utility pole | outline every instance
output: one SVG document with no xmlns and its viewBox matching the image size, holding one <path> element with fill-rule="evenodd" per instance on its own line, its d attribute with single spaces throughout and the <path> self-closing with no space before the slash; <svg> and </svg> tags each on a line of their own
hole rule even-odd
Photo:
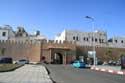
<svg viewBox="0 0 125 83">
<path fill-rule="evenodd" d="M 93 30 L 92 35 L 93 41 L 92 41 L 93 53 L 92 51 L 94 62 L 93 66 L 94 65 L 95 67 L 96 63 L 96 55 L 95 46 L 94 42 L 95 44 L 95 40 L 94 35 L 95 37 L 94 33 L 95 29 L 94 28 L 94 18 L 93 18 L 89 16 L 85 16 L 85 18 L 91 20 L 92 22 L 92 26 L 91 24 L 92 28 L 92 32 Z"/>
</svg>

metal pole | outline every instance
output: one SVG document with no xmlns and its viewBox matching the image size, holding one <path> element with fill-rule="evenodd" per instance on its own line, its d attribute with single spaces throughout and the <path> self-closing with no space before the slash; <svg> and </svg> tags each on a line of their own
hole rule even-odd
<svg viewBox="0 0 125 83">
<path fill-rule="evenodd" d="M 96 63 L 96 57 L 95 44 L 95 39 L 94 35 L 95 37 L 94 33 L 95 29 L 94 28 L 94 19 L 92 19 L 92 32 L 93 30 L 92 34 L 94 42 L 93 40 L 92 44 L 93 42 L 93 54 L 94 64 L 93 64 L 95 67 Z"/>
<path fill-rule="evenodd" d="M 95 37 L 94 33 L 95 29 L 94 28 L 94 19 L 92 17 L 86 16 L 85 17 L 85 18 L 90 19 L 92 22 L 92 35 L 93 39 L 92 44 L 93 50 L 92 55 L 93 53 L 94 64 L 93 64 L 95 67 L 96 63 L 96 57 L 95 44 L 95 40 L 94 35 Z"/>
</svg>

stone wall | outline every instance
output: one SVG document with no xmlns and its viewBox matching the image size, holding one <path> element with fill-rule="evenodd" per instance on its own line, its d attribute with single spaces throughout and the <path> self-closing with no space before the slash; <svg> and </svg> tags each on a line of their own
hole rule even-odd
<svg viewBox="0 0 125 83">
<path fill-rule="evenodd" d="M 95 47 L 96 53 L 97 58 L 98 58 L 103 61 L 107 61 L 111 59 L 110 57 L 112 57 L 113 60 L 118 61 L 116 60 L 120 59 L 121 54 L 125 54 L 125 49 L 123 48 L 118 48 L 104 47 L 96 47 L 98 46 Z M 89 46 L 78 46 L 76 47 L 77 51 L 81 52 L 81 54 L 86 55 L 88 54 L 88 51 L 93 51 L 93 47 Z M 110 53 L 108 53 L 109 51 L 110 49 Z M 77 54 L 78 56 L 78 53 Z"/>
<path fill-rule="evenodd" d="M 41 51 L 40 53 L 41 49 L 41 44 L 40 43 L 30 42 L 32 41 L 28 42 L 16 41 L 8 41 L 10 40 L 4 42 L 0 42 L 0 49 L 1 53 L 0 51 L 0 56 L 9 56 L 13 58 L 13 60 L 26 59 L 28 59 L 32 62 L 39 62 L 40 61 L 40 57 L 41 53 L 40 55 Z"/>
<path fill-rule="evenodd" d="M 66 63 L 66 62 L 69 58 L 67 59 L 68 56 L 69 57 L 72 58 L 72 56 L 74 60 L 76 54 L 76 52 L 75 54 L 76 50 L 75 43 L 71 42 L 66 42 L 66 41 L 62 43 L 55 42 L 52 40 L 46 41 L 48 40 L 35 41 L 19 41 L 7 40 L 9 41 L 0 42 L 0 55 L 1 57 L 6 56 L 12 57 L 14 61 L 16 61 L 20 59 L 29 59 L 31 63 L 32 62 L 41 62 L 42 60 L 42 56 L 45 56 L 47 62 L 51 62 L 51 60 L 52 62 L 51 57 L 54 53 L 55 52 L 61 53 L 64 57 L 65 55 L 64 53 L 66 53 L 66 55 L 67 57 L 66 57 L 62 60 L 65 60 L 62 62 Z M 52 50 L 53 49 L 55 50 Z"/>
<path fill-rule="evenodd" d="M 16 42 L 18 41 L 10 41 L 0 42 L 0 55 L 1 57 L 5 56 L 9 56 L 13 58 L 13 60 L 25 59 L 29 59 L 32 62 L 38 62 L 42 61 L 41 59 L 43 55 L 46 59 L 46 61 L 50 63 L 52 60 L 52 56 L 56 53 L 60 53 L 63 57 L 63 62 L 64 64 L 69 63 L 73 60 L 76 59 L 76 56 L 79 52 L 79 55 L 87 55 L 88 51 L 92 51 L 93 49 L 93 47 L 89 46 L 75 46 L 77 45 L 73 42 L 69 42 L 65 41 L 63 43 L 61 42 L 59 43 L 52 40 L 46 41 L 48 40 L 44 40 L 35 42 L 31 41 L 28 41 L 24 42 L 20 41 Z M 103 61 L 111 59 L 110 58 L 106 56 L 109 56 L 108 51 L 109 49 L 111 52 L 111 56 L 112 56 L 114 60 L 118 60 L 121 54 L 125 54 L 125 49 L 123 48 L 116 48 L 106 47 L 102 47 L 96 46 L 95 48 L 97 57 L 101 60 Z"/>
</svg>

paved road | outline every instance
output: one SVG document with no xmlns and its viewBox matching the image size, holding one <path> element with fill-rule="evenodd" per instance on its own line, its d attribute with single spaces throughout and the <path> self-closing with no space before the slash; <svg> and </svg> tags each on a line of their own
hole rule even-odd
<svg viewBox="0 0 125 83">
<path fill-rule="evenodd" d="M 14 71 L 10 72 L 8 72 L 0 73 L 0 83 L 52 83 L 52 82 L 49 76 L 47 71 L 46 70 L 44 66 L 40 65 L 26 65 Z"/>
<path fill-rule="evenodd" d="M 91 70 L 89 69 L 80 69 L 74 68 L 68 65 L 46 65 L 46 66 L 49 70 L 50 71 L 50 75 L 54 81 L 56 81 L 58 83 L 125 83 L 125 76 L 111 74 L 103 72 Z"/>
</svg>

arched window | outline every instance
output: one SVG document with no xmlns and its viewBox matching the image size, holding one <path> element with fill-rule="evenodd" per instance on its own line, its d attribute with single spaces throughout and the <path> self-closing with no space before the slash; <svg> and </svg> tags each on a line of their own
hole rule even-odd
<svg viewBox="0 0 125 83">
<path fill-rule="evenodd" d="M 88 38 L 86 38 L 86 41 L 88 41 Z"/>
<path fill-rule="evenodd" d="M 117 43 L 117 40 L 115 40 L 115 43 Z"/>
<path fill-rule="evenodd" d="M 73 36 L 73 40 L 75 40 L 75 36 Z"/>
<path fill-rule="evenodd" d="M 123 40 L 120 42 L 123 43 Z"/>
<path fill-rule="evenodd" d="M 79 37 L 77 35 L 76 40 L 79 41 Z"/>
<path fill-rule="evenodd" d="M 97 38 L 95 38 L 95 42 L 97 42 Z"/>
</svg>

